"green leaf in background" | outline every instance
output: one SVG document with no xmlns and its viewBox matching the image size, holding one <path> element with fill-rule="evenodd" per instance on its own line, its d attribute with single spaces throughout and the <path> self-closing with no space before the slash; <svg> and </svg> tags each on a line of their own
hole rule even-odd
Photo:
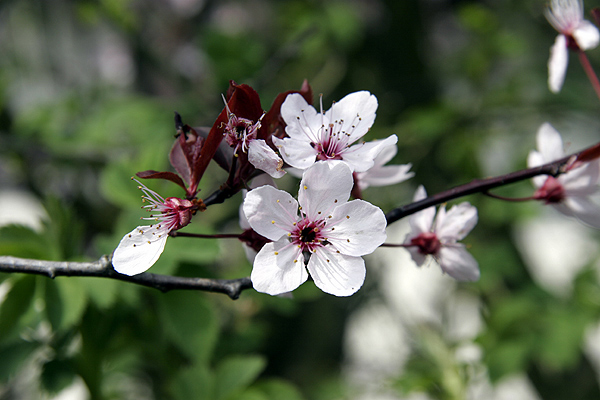
<svg viewBox="0 0 600 400">
<path fill-rule="evenodd" d="M 199 400 L 214 400 L 214 388 L 215 386 L 214 375 L 206 365 L 202 363 L 197 363 L 192 367 L 188 368 L 179 373 L 170 386 L 170 390 L 177 400 L 186 400 L 190 399 Z"/>
<path fill-rule="evenodd" d="M 39 344 L 35 342 L 30 342 L 21 340 L 14 342 L 5 341 L 0 349 L 0 382 L 5 382 L 16 374 L 27 359 L 31 357 L 32 353 L 39 348 Z"/>
<path fill-rule="evenodd" d="M 55 254 L 52 249 L 46 236 L 42 234 L 38 233 L 27 227 L 18 225 L 8 225 L 0 228 L 0 254 L 26 258 L 43 259 L 52 259 Z"/>
<path fill-rule="evenodd" d="M 21 327 L 19 322 L 29 310 L 32 305 L 36 289 L 36 281 L 37 277 L 32 275 L 18 276 L 12 282 L 12 286 L 3 302 L 0 305 L 0 339 L 6 339 L 9 334 Z"/>
<path fill-rule="evenodd" d="M 537 344 L 540 361 L 545 369 L 554 370 L 554 371 L 573 368 L 577 365 L 580 357 L 579 349 L 581 348 L 585 331 L 588 326 L 595 322 L 596 318 L 595 316 L 584 313 L 577 309 L 572 309 L 562 306 L 553 306 L 542 317 L 544 328 Z"/>
<path fill-rule="evenodd" d="M 75 375 L 72 365 L 69 361 L 53 359 L 43 364 L 41 376 L 41 381 L 45 389 L 51 394 L 55 394 L 64 389 L 73 382 Z"/>
<path fill-rule="evenodd" d="M 165 323 L 165 330 L 183 352 L 199 362 L 208 362 L 218 338 L 219 326 L 215 311 L 201 293 L 182 291 L 174 291 L 160 294 L 159 312 L 161 320 Z"/>
<path fill-rule="evenodd" d="M 84 311 L 87 304 L 87 297 L 84 288 L 81 284 L 79 279 L 64 277 L 60 277 L 53 280 L 47 279 L 44 280 L 44 289 L 45 309 L 47 317 L 55 331 L 66 329 L 78 323 Z"/>
<path fill-rule="evenodd" d="M 283 399 L 288 400 L 303 400 L 303 397 L 296 387 L 286 381 L 279 379 L 267 379 L 269 380 L 260 381 L 252 386 L 251 390 L 255 390 L 263 394 L 266 399 L 273 400 Z"/>
<path fill-rule="evenodd" d="M 233 356 L 224 360 L 217 366 L 215 380 L 215 400 L 223 400 L 231 398 L 230 396 L 243 389 L 254 381 L 266 366 L 266 361 L 263 356 L 253 355 L 247 356 Z"/>
</svg>

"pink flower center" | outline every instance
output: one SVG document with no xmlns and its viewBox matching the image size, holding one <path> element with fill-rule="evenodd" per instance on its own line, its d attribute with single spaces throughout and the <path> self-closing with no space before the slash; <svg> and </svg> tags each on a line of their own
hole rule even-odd
<svg viewBox="0 0 600 400">
<path fill-rule="evenodd" d="M 330 124 L 326 130 L 324 127 L 324 131 L 321 136 L 322 136 L 321 142 L 311 144 L 317 152 L 317 160 L 337 160 L 342 159 L 341 155 L 348 146 L 348 135 L 341 132 L 333 132 L 334 124 Z"/>
<path fill-rule="evenodd" d="M 258 129 L 260 128 L 260 121 L 255 123 L 249 119 L 238 117 L 233 114 L 230 114 L 228 123 L 225 127 L 224 132 L 226 142 L 232 147 L 234 148 L 234 154 L 238 154 L 239 149 L 240 150 L 245 153 L 248 151 L 249 142 L 256 139 Z"/>
<path fill-rule="evenodd" d="M 549 176 L 544 183 L 543 186 L 536 190 L 533 196 L 535 200 L 543 200 L 546 204 L 555 203 L 559 203 L 565 199 L 565 191 L 563 185 L 555 177 Z"/>
<path fill-rule="evenodd" d="M 321 231 L 325 225 L 325 221 L 321 220 L 317 221 L 311 221 L 304 219 L 297 223 L 294 230 L 290 234 L 291 243 L 300 247 L 301 251 L 313 252 L 317 248 L 325 245 L 326 239 Z"/>
<path fill-rule="evenodd" d="M 195 206 L 190 200 L 177 198 L 178 197 L 169 197 L 164 201 L 162 212 L 161 210 L 162 217 L 166 224 L 170 227 L 169 231 L 179 229 L 189 224 L 195 212 Z"/>
<path fill-rule="evenodd" d="M 438 253 L 441 248 L 441 244 L 435 233 L 431 232 L 425 232 L 427 233 L 422 233 L 415 237 L 411 239 L 410 245 L 418 247 L 420 253 L 426 255 L 434 255 Z"/>
</svg>

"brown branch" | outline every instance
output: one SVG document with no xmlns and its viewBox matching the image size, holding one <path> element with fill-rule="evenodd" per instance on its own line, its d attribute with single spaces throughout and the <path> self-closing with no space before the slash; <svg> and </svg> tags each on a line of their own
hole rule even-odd
<svg viewBox="0 0 600 400">
<path fill-rule="evenodd" d="M 104 256 L 94 262 L 77 262 L 47 261 L 21 258 L 9 256 L 0 256 L 0 272 L 36 274 L 46 276 L 52 279 L 59 276 L 99 277 L 119 280 L 157 289 L 163 292 L 174 290 L 196 290 L 223 293 L 228 295 L 232 299 L 237 299 L 243 290 L 251 288 L 252 284 L 249 278 L 244 278 L 229 280 L 188 277 L 182 277 L 145 273 L 129 276 L 118 273 L 113 269 L 110 257 Z"/>
<path fill-rule="evenodd" d="M 230 280 L 182 277 L 146 273 L 130 276 L 120 274 L 113 269 L 110 257 L 104 256 L 94 262 L 67 262 L 26 259 L 9 256 L 0 256 L 0 272 L 11 273 L 24 273 L 42 275 L 52 278 L 59 276 L 99 277 L 119 280 L 157 289 L 163 292 L 174 290 L 196 290 L 223 293 L 234 299 L 238 299 L 242 291 L 253 287 L 249 277 Z M 600 157 L 600 143 L 582 151 L 547 164 L 533 168 L 523 170 L 496 177 L 475 180 L 471 182 L 428 197 L 424 199 L 392 210 L 385 215 L 388 225 L 416 212 L 457 198 L 476 193 L 486 193 L 492 189 L 541 175 L 557 176 L 566 172 L 582 163 L 591 161 Z M 194 234 L 174 233 L 173 236 L 197 236 Z M 239 235 L 220 235 L 224 237 L 236 237 Z M 196 235 L 202 238 L 206 235 Z"/>
<path fill-rule="evenodd" d="M 441 204 L 454 199 L 477 193 L 485 193 L 492 189 L 535 177 L 539 175 L 549 175 L 555 177 L 564 173 L 582 159 L 586 157 L 588 153 L 596 148 L 597 144 L 577 153 L 573 154 L 552 162 L 533 168 L 526 169 L 495 177 L 483 179 L 477 179 L 470 182 L 433 195 L 419 201 L 393 209 L 386 214 L 386 217 L 388 225 L 410 215 L 429 207 Z M 599 156 L 594 153 L 596 158 Z"/>
</svg>

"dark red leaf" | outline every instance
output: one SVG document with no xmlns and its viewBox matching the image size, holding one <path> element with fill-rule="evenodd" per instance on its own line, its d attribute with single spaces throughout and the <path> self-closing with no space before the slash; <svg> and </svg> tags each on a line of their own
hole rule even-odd
<svg viewBox="0 0 600 400">
<path fill-rule="evenodd" d="M 600 143 L 597 144 L 586 149 L 582 151 L 577 155 L 576 162 L 580 162 L 583 163 L 592 161 L 599 158 L 600 156 Z"/>
<path fill-rule="evenodd" d="M 172 172 L 166 171 L 162 172 L 151 170 L 139 172 L 136 174 L 139 178 L 148 179 L 164 179 L 175 183 L 181 187 L 185 190 L 187 190 L 185 184 L 179 175 Z"/>
<path fill-rule="evenodd" d="M 293 90 L 284 92 L 279 94 L 274 101 L 270 109 L 266 114 L 262 121 L 262 126 L 256 137 L 267 140 L 269 144 L 271 135 L 281 138 L 285 135 L 285 123 L 281 117 L 280 110 L 283 103 L 288 95 L 292 93 L 300 93 L 304 98 L 308 104 L 312 104 L 313 98 L 313 92 L 307 80 L 304 81 L 300 90 Z"/>
<path fill-rule="evenodd" d="M 215 121 L 200 151 L 200 155 L 194 164 L 190 188 L 195 190 L 211 159 L 216 155 L 223 138 L 223 133 L 229 117 L 226 108 L 223 109 Z M 256 121 L 261 117 L 263 112 L 258 94 L 249 86 L 244 84 L 238 85 L 231 80 L 230 85 L 231 95 L 229 95 L 230 91 L 228 91 L 228 99 L 227 104 L 231 112 L 240 117 L 249 119 Z"/>
</svg>

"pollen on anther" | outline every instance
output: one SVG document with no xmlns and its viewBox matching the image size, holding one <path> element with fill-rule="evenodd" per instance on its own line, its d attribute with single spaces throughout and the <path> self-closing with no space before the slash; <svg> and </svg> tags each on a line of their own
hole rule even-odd
<svg viewBox="0 0 600 400">
<path fill-rule="evenodd" d="M 350 241 L 348 238 L 347 240 L 348 244 Z"/>
<path fill-rule="evenodd" d="M 275 201 L 278 203 L 280 203 L 280 200 L 278 199 Z"/>
<path fill-rule="evenodd" d="M 273 220 L 270 222 L 273 224 L 275 224 L 275 221 Z"/>
<path fill-rule="evenodd" d="M 149 244 L 151 244 L 151 242 L 149 241 L 146 242 Z"/>
<path fill-rule="evenodd" d="M 319 216 L 322 212 L 320 211 L 318 211 Z"/>
<path fill-rule="evenodd" d="M 305 184 L 304 186 L 304 190 L 307 190 L 308 188 Z"/>
<path fill-rule="evenodd" d="M 290 236 L 293 234 L 289 233 L 287 235 L 288 237 L 292 237 Z"/>
<path fill-rule="evenodd" d="M 334 203 L 337 203 L 339 201 L 336 199 L 335 198 Z"/>
<path fill-rule="evenodd" d="M 294 263 L 297 263 L 298 262 L 297 258 L 295 261 L 294 259 Z"/>
<path fill-rule="evenodd" d="M 280 254 L 278 252 L 274 252 L 275 256 L 276 255 Z"/>
<path fill-rule="evenodd" d="M 330 262 L 330 260 L 328 259 L 325 260 L 328 262 Z"/>
<path fill-rule="evenodd" d="M 339 254 L 341 252 L 339 250 L 335 250 L 337 251 L 335 252 Z"/>
<path fill-rule="evenodd" d="M 347 214 L 346 218 L 349 219 L 350 218 Z"/>
<path fill-rule="evenodd" d="M 133 247 L 136 247 L 136 244 L 133 244 Z"/>
<path fill-rule="evenodd" d="M 298 224 L 295 222 L 294 221 L 293 226 L 296 226 Z"/>
<path fill-rule="evenodd" d="M 131 234 L 129 234 L 128 237 L 131 238 Z"/>
</svg>

